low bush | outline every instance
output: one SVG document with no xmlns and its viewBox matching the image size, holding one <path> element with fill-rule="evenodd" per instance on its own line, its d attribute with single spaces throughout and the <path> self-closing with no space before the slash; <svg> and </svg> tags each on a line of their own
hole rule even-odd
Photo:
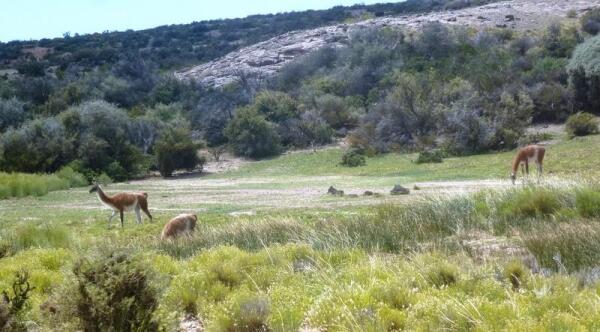
<svg viewBox="0 0 600 332">
<path fill-rule="evenodd" d="M 566 131 L 570 137 L 583 136 L 590 135 L 598 133 L 598 122 L 595 117 L 591 114 L 587 113 L 578 113 L 569 117 L 566 123 Z"/>
<path fill-rule="evenodd" d="M 89 184 L 87 180 L 84 175 L 75 171 L 69 166 L 64 167 L 55 174 L 58 178 L 66 180 L 69 182 L 70 187 L 81 187 L 85 186 Z"/>
<path fill-rule="evenodd" d="M 527 270 L 520 261 L 512 261 L 507 264 L 504 268 L 503 276 L 512 286 L 516 290 L 520 288 L 526 280 L 527 276 Z"/>
<path fill-rule="evenodd" d="M 62 310 L 72 310 L 77 315 L 71 318 L 77 320 L 80 328 L 86 331 L 158 331 L 158 325 L 153 316 L 158 304 L 157 292 L 150 286 L 149 274 L 140 264 L 127 255 L 118 253 L 110 253 L 93 260 L 84 259 L 78 262 L 73 269 L 75 280 L 68 295 L 74 308 L 68 308 L 62 307 Z"/>
<path fill-rule="evenodd" d="M 366 159 L 364 155 L 358 150 L 354 149 L 351 149 L 347 151 L 342 155 L 341 165 L 349 167 L 354 167 L 365 166 L 366 164 Z"/>
<path fill-rule="evenodd" d="M 272 330 L 268 325 L 268 320 L 270 313 L 270 304 L 268 298 L 264 296 L 256 295 L 250 293 L 240 292 L 233 300 L 227 313 L 218 319 L 219 330 L 228 331 L 264 332 Z"/>
<path fill-rule="evenodd" d="M 437 287 L 449 286 L 456 283 L 459 279 L 459 275 L 458 268 L 455 266 L 445 262 L 439 262 L 439 263 L 430 268 L 425 277 L 429 283 Z"/>
<path fill-rule="evenodd" d="M 0 300 L 0 330 L 5 331 L 27 331 L 23 321 L 23 314 L 29 305 L 28 301 L 31 295 L 30 292 L 36 287 L 32 287 L 29 282 L 29 274 L 24 271 L 20 271 L 15 274 L 15 279 L 12 284 L 12 294 L 5 290 L 2 293 Z"/>
<path fill-rule="evenodd" d="M 197 151 L 199 146 L 192 141 L 190 131 L 185 128 L 172 128 L 165 131 L 161 137 L 156 141 L 155 148 L 157 159 L 158 169 L 163 177 L 170 177 L 174 171 L 181 169 L 192 170 L 199 166 L 201 167 L 207 160 L 203 157 L 199 157 Z"/>
<path fill-rule="evenodd" d="M 444 153 L 442 151 L 438 150 L 426 150 L 420 152 L 416 161 L 417 164 L 428 163 L 440 163 L 442 162 L 444 157 Z"/>
</svg>

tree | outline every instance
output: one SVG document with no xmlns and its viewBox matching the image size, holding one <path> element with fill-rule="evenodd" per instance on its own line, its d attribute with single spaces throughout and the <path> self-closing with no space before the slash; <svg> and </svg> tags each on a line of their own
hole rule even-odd
<svg viewBox="0 0 600 332">
<path fill-rule="evenodd" d="M 70 159 L 72 151 L 72 144 L 66 137 L 64 128 L 60 122 L 53 118 L 47 118 L 34 120 L 17 129 L 13 129 L 9 130 L 0 137 L 0 151 L 2 151 L 2 156 L 0 156 L 0 169 L 4 171 L 27 172 L 50 172 L 55 171 L 68 162 Z"/>
<path fill-rule="evenodd" d="M 26 116 L 24 107 L 24 103 L 13 97 L 14 98 L 8 99 L 0 99 L 0 132 L 4 131 L 10 127 L 16 128 L 25 120 Z"/>
<path fill-rule="evenodd" d="M 575 104 L 579 109 L 599 114 L 600 112 L 600 34 L 587 40 L 576 48 L 567 67 L 570 80 L 570 85 L 575 94 Z"/>
<path fill-rule="evenodd" d="M 225 134 L 231 144 L 235 154 L 246 157 L 253 158 L 261 158 L 276 155 L 281 153 L 282 147 L 280 142 L 280 138 L 273 124 L 265 119 L 265 115 L 259 114 L 255 108 L 246 107 L 237 111 L 233 119 L 228 125 L 225 130 Z"/>
<path fill-rule="evenodd" d="M 165 130 L 155 144 L 154 150 L 156 154 L 158 169 L 162 176 L 166 177 L 170 177 L 174 171 L 180 169 L 193 170 L 196 166 L 204 164 L 204 160 L 198 157 L 197 151 L 198 147 L 192 140 L 190 130 L 185 127 L 171 127 Z"/>
</svg>

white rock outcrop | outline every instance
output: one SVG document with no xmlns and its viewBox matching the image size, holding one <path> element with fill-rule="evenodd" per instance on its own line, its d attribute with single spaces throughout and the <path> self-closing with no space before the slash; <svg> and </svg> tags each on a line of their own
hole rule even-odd
<svg viewBox="0 0 600 332">
<path fill-rule="evenodd" d="M 499 2 L 483 6 L 458 10 L 372 19 L 349 24 L 342 24 L 301 31 L 293 31 L 235 51 L 215 60 L 190 68 L 176 72 L 175 76 L 181 80 L 194 80 L 206 86 L 219 87 L 237 80 L 243 75 L 266 77 L 274 74 L 286 64 L 295 58 L 327 45 L 331 47 L 343 47 L 347 42 L 352 31 L 368 28 L 390 26 L 401 26 L 416 29 L 427 23 L 439 22 L 451 25 L 458 25 L 482 27 L 502 27 L 521 30 L 531 29 L 559 19 L 564 19 L 572 9 L 579 16 L 586 11 L 600 5 L 600 0 L 513 0 Z"/>
</svg>

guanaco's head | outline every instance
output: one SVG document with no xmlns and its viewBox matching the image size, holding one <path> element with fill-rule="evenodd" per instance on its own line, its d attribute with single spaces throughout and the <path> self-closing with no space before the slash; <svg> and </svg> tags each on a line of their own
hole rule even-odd
<svg viewBox="0 0 600 332">
<path fill-rule="evenodd" d="M 513 185 L 515 184 L 516 179 L 516 175 L 515 173 L 511 173 L 510 177 Z"/>
<path fill-rule="evenodd" d="M 99 184 L 95 182 L 94 182 L 91 189 L 90 189 L 89 193 L 93 193 L 98 191 L 100 188 Z"/>
</svg>

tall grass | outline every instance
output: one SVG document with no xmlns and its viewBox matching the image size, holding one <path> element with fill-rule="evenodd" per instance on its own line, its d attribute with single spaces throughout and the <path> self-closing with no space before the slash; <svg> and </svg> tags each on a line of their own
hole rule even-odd
<svg viewBox="0 0 600 332">
<path fill-rule="evenodd" d="M 0 199 L 4 199 L 12 197 L 38 196 L 42 196 L 51 191 L 66 189 L 72 187 L 83 186 L 87 184 L 86 179 L 80 174 L 74 171 L 70 167 L 66 167 L 54 174 L 36 174 L 14 173 L 6 173 L 0 172 Z"/>
<path fill-rule="evenodd" d="M 555 270 L 565 272 L 575 272 L 587 267 L 596 267 L 600 266 L 600 224 L 596 223 L 580 222 L 551 224 L 540 225 L 537 229 L 528 231 L 523 234 L 523 243 L 536 258 L 541 266 Z"/>
<path fill-rule="evenodd" d="M 5 230 L 0 233 L 0 257 L 13 255 L 21 251 L 33 248 L 70 248 L 72 241 L 68 228 L 59 226 L 26 224 L 19 226 L 13 230 Z"/>
<path fill-rule="evenodd" d="M 355 215 L 335 215 L 312 221 L 307 221 L 293 215 L 285 217 L 251 218 L 217 226 L 201 224 L 196 235 L 174 242 L 152 242 L 151 246 L 175 257 L 190 257 L 202 250 L 223 245 L 229 245 L 248 250 L 258 250 L 275 244 L 298 243 L 308 244 L 316 250 L 361 249 L 370 252 L 380 252 L 399 253 L 433 249 L 454 251 L 461 248 L 459 240 L 462 235 L 474 231 L 479 231 L 509 236 L 527 233 L 529 237 L 546 232 L 544 225 L 567 224 L 574 218 L 594 220 L 595 204 L 590 208 L 580 209 L 581 201 L 589 202 L 588 198 L 580 198 L 583 192 L 594 197 L 596 190 L 581 188 L 563 189 L 547 186 L 518 188 L 509 190 L 484 192 L 469 196 L 451 198 L 445 197 L 427 198 L 409 205 L 384 205 L 373 207 L 371 213 L 362 213 Z"/>
</svg>

